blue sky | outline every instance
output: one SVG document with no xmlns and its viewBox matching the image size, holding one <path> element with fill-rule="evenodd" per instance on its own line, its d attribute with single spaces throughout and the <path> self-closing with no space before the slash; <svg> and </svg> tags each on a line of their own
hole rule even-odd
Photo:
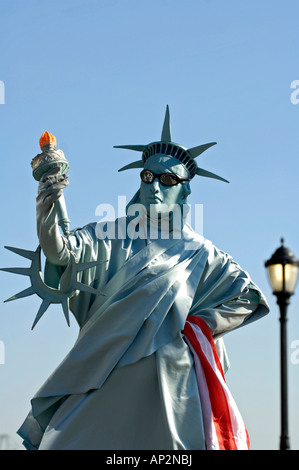
<svg viewBox="0 0 299 470">
<path fill-rule="evenodd" d="M 280 237 L 285 237 L 285 243 L 299 257 L 298 189 L 299 105 L 291 102 L 291 82 L 299 79 L 298 60 L 299 41 L 298 30 L 299 6 L 297 0 L 253 0 L 249 2 L 207 0 L 2 0 L 0 6 L 0 80 L 5 84 L 5 103 L 0 105 L 1 205 L 1 225 L 0 248 L 1 266 L 25 265 L 26 261 L 3 248 L 5 244 L 34 250 L 38 244 L 35 222 L 35 202 L 37 183 L 32 177 L 30 161 L 39 151 L 39 138 L 45 129 L 54 134 L 70 163 L 69 186 L 64 193 L 73 228 L 96 220 L 95 209 L 101 203 L 117 204 L 117 197 L 125 194 L 129 200 L 138 187 L 138 169 L 118 174 L 117 169 L 133 160 L 132 152 L 114 149 L 113 145 L 147 143 L 160 138 L 166 103 L 170 108 L 173 141 L 189 147 L 216 140 L 216 145 L 198 158 L 199 165 L 228 179 L 230 185 L 202 177 L 192 182 L 191 204 L 204 204 L 204 235 L 235 258 L 261 288 L 269 301 L 271 312 L 266 318 L 228 335 L 225 340 L 231 363 L 227 381 L 247 425 L 253 449 L 277 449 L 279 440 L 279 332 L 278 309 L 267 279 L 264 263 L 280 244 Z M 72 346 L 78 332 L 75 320 L 68 329 L 59 307 L 52 306 L 32 333 L 31 327 L 41 300 L 36 296 L 0 305 L 0 340 L 5 346 L 5 364 L 0 365 L 0 433 L 10 433 L 19 444 L 15 432 L 28 412 L 30 399 Z M 298 406 L 299 365 L 291 362 L 292 342 L 299 340 L 299 301 L 297 292 L 290 303 L 288 327 L 289 411 L 291 447 L 299 450 Z M 1 272 L 0 301 L 28 286 L 27 278 Z"/>
</svg>

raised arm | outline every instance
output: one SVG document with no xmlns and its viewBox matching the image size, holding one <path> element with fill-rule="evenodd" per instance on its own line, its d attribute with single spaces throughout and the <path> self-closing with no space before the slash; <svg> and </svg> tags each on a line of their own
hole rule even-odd
<svg viewBox="0 0 299 470">
<path fill-rule="evenodd" d="M 61 234 L 56 219 L 55 201 L 57 201 L 62 194 L 63 189 L 68 185 L 67 175 L 58 175 L 56 169 L 47 173 L 42 177 L 39 183 L 36 209 L 37 213 L 37 231 L 39 242 L 48 261 L 53 264 L 61 266 L 66 266 L 69 260 L 69 252 L 66 246 L 65 238 Z"/>
</svg>

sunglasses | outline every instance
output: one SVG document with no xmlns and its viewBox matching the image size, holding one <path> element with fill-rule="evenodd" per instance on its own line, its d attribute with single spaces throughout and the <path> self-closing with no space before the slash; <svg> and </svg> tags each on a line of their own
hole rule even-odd
<svg viewBox="0 0 299 470">
<path fill-rule="evenodd" d="M 140 174 L 141 179 L 143 183 L 149 184 L 153 183 L 156 178 L 158 178 L 159 182 L 164 186 L 173 186 L 185 181 L 190 181 L 190 179 L 180 177 L 175 174 L 171 173 L 156 174 L 149 170 L 142 170 Z"/>
</svg>

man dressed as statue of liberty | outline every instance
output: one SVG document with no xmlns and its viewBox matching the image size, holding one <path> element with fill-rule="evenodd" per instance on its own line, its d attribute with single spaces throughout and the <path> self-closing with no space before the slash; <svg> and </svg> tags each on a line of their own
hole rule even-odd
<svg viewBox="0 0 299 470">
<path fill-rule="evenodd" d="M 249 449 L 249 440 L 245 425 L 225 382 L 226 357 L 222 337 L 226 333 L 260 318 L 268 312 L 268 305 L 262 293 L 249 276 L 230 256 L 215 247 L 212 243 L 193 231 L 183 214 L 193 177 L 199 176 L 223 179 L 198 167 L 195 158 L 214 143 L 188 149 L 171 141 L 169 111 L 167 106 L 161 140 L 145 145 L 127 145 L 122 148 L 143 152 L 141 159 L 120 169 L 140 168 L 140 187 L 127 207 L 127 215 L 114 221 L 114 230 L 109 230 L 109 222 L 93 223 L 62 236 L 56 221 L 55 203 L 68 183 L 65 175 L 49 172 L 40 179 L 37 201 L 37 226 L 39 242 L 46 257 L 45 284 L 58 290 L 61 277 L 77 263 L 94 263 L 91 268 L 78 271 L 78 281 L 89 288 L 77 291 L 69 298 L 69 306 L 80 327 L 78 338 L 70 352 L 32 399 L 32 409 L 18 432 L 28 450 L 74 450 L 78 449 L 131 450 L 160 450 Z M 136 206 L 139 210 L 138 236 L 131 236 L 128 227 L 136 217 Z"/>
</svg>

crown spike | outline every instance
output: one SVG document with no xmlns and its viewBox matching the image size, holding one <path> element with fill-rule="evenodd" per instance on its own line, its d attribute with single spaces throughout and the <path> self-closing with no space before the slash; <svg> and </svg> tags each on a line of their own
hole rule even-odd
<svg viewBox="0 0 299 470">
<path fill-rule="evenodd" d="M 15 253 L 19 255 L 28 259 L 29 259 L 33 260 L 36 256 L 36 252 L 31 251 L 9 246 L 5 246 L 6 249 Z"/>
<path fill-rule="evenodd" d="M 33 324 L 31 329 L 33 330 L 37 323 L 48 308 L 50 306 L 51 302 L 48 300 L 44 299 L 39 309 Z"/>
<path fill-rule="evenodd" d="M 96 260 L 98 261 L 87 262 L 75 264 L 75 268 L 77 272 L 92 268 L 100 265 L 108 261 L 109 260 L 99 260 L 101 261 Z"/>
<path fill-rule="evenodd" d="M 118 172 L 120 172 L 128 169 L 137 168 L 143 168 L 144 164 L 143 160 L 140 160 L 133 162 L 127 165 L 126 165 L 118 170 Z"/>
<path fill-rule="evenodd" d="M 70 326 L 70 322 L 69 307 L 69 299 L 67 296 L 62 303 L 63 312 L 68 326 Z"/>
<path fill-rule="evenodd" d="M 210 143 L 204 144 L 188 149 L 188 153 L 190 154 L 192 158 L 196 158 L 198 156 L 206 150 L 212 146 L 216 145 L 218 143 L 214 142 L 212 142 Z"/>
<path fill-rule="evenodd" d="M 163 142 L 171 142 L 170 120 L 169 107 L 167 104 L 166 111 L 163 127 L 162 131 L 161 140 Z"/>
<path fill-rule="evenodd" d="M 36 293 L 34 287 L 32 286 L 20 292 L 5 300 L 4 302 L 9 302 L 13 300 L 26 297 L 32 295 Z"/>
<path fill-rule="evenodd" d="M 84 284 L 80 282 L 76 282 L 75 284 L 75 288 L 83 292 L 85 292 L 97 295 L 101 293 L 96 289 L 88 285 Z"/>
<path fill-rule="evenodd" d="M 196 174 L 200 176 L 207 177 L 220 180 L 225 182 L 228 183 L 229 183 L 229 181 L 215 174 L 200 168 L 197 168 L 196 173 Z"/>
<path fill-rule="evenodd" d="M 25 275 L 29 276 L 33 273 L 32 272 L 31 268 L 15 267 L 11 268 L 0 268 L 1 271 L 4 271 L 9 272 L 14 274 Z"/>
<path fill-rule="evenodd" d="M 118 148 L 132 150 L 136 151 L 140 151 L 142 152 L 146 150 L 147 149 L 147 145 L 121 145 L 119 146 L 113 146 L 113 148 Z"/>
</svg>

